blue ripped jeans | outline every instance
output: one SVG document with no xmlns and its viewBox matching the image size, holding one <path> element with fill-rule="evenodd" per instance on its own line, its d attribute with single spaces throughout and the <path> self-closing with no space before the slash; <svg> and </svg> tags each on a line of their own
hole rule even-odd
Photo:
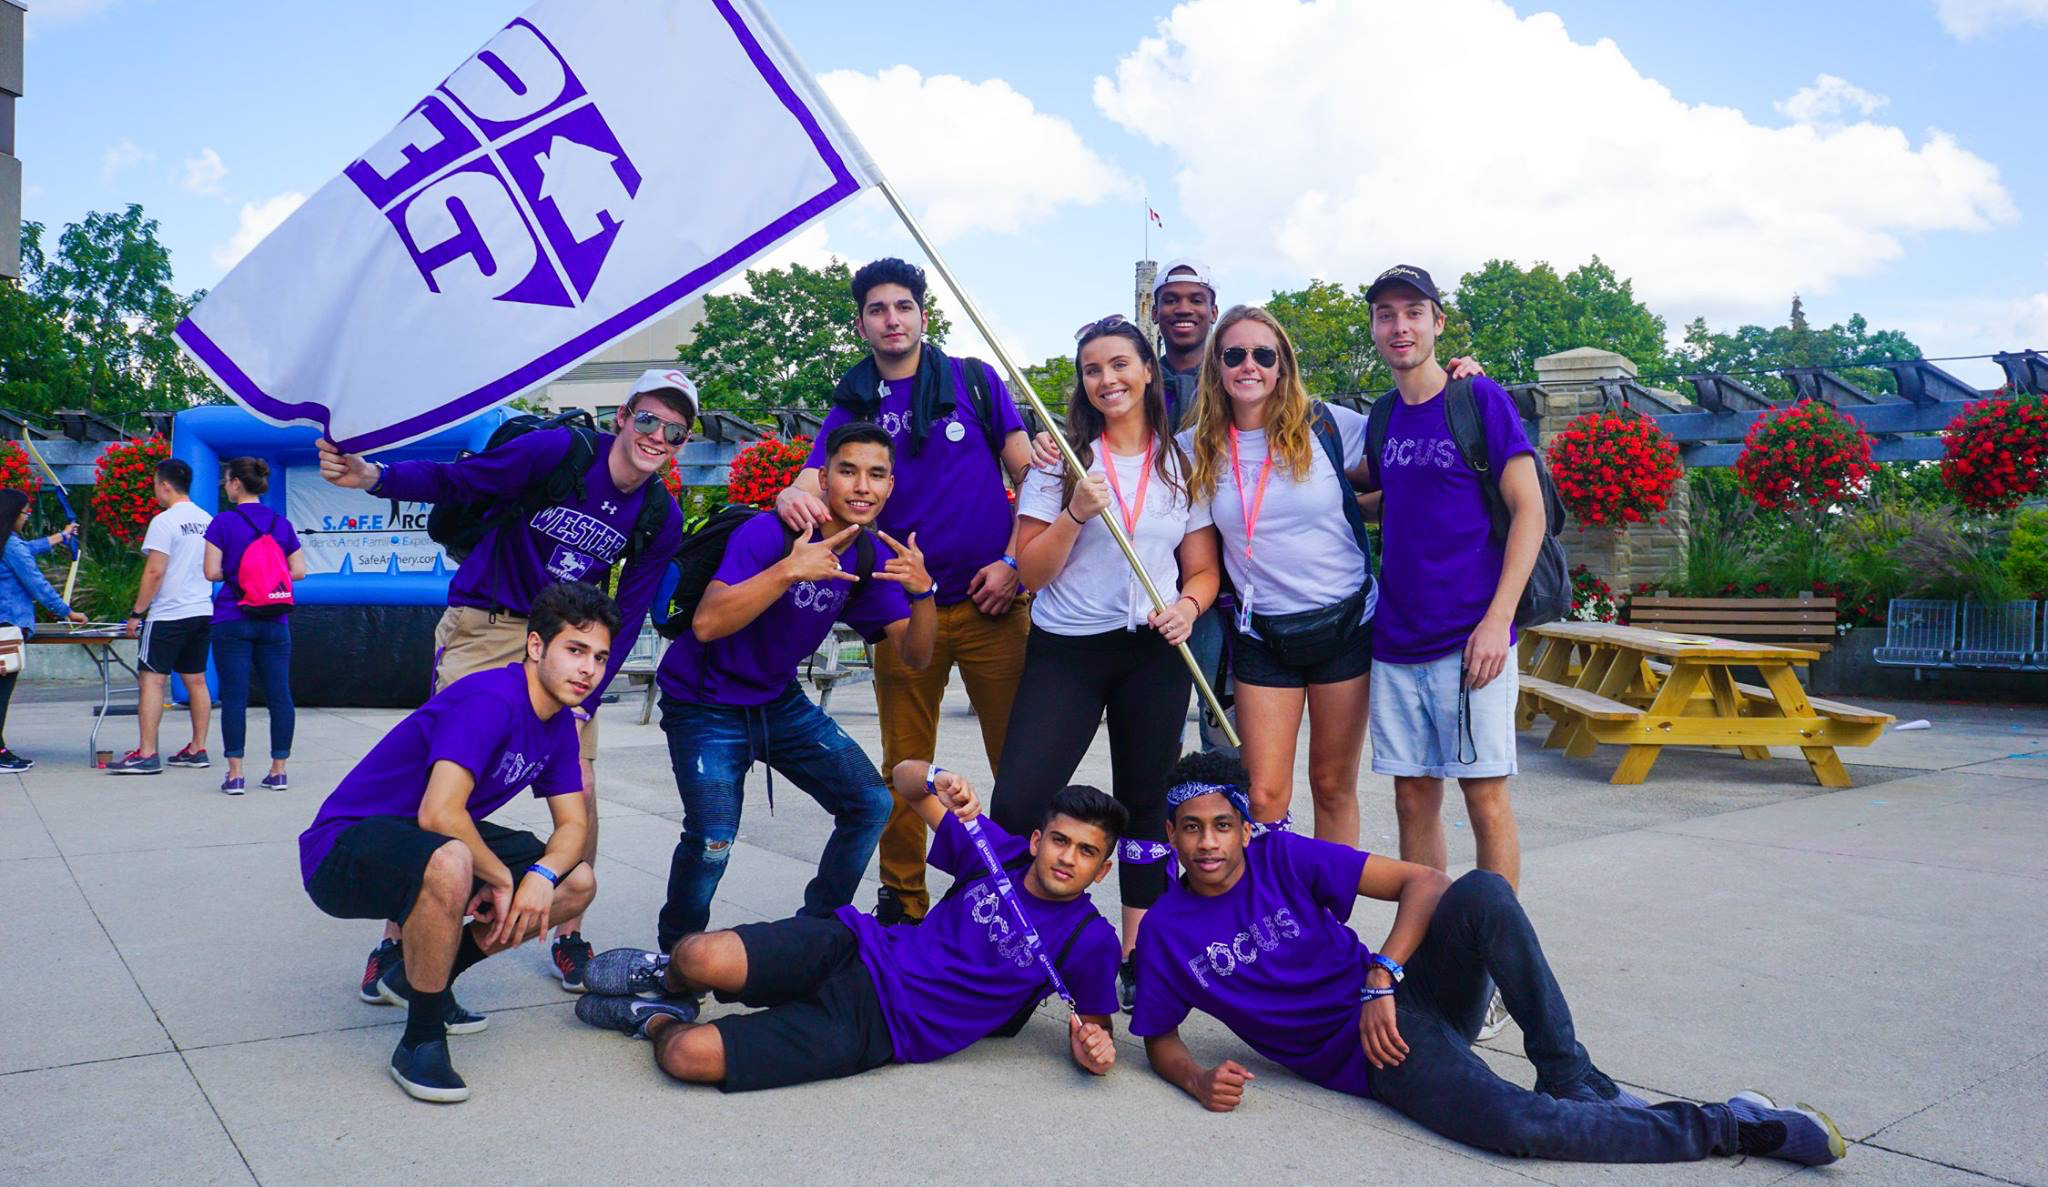
<svg viewBox="0 0 2048 1187">
<path fill-rule="evenodd" d="M 682 832 L 672 857 L 666 901 L 658 917 L 659 948 L 666 953 L 682 936 L 707 929 L 712 898 L 723 874 L 739 827 L 747 769 L 760 760 L 806 793 L 834 817 L 835 826 L 820 857 L 817 875 L 807 885 L 800 914 L 825 917 L 851 901 L 889 818 L 893 801 L 878 770 L 860 746 L 802 692 L 793 679 L 784 693 L 768 705 L 739 707 L 693 703 L 662 695 L 661 718 L 684 811 Z"/>
</svg>

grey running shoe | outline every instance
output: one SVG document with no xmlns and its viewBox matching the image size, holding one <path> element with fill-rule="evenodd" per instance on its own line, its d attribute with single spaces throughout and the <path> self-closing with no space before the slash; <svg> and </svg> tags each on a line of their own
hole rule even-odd
<svg viewBox="0 0 2048 1187">
<path fill-rule="evenodd" d="M 693 1022 L 698 1016 L 701 1003 L 694 997 L 651 999 L 636 996 L 587 993 L 577 1002 L 575 1011 L 578 1019 L 594 1027 L 619 1031 L 636 1038 L 646 1038 L 648 1022 L 658 1016 L 669 1016 L 681 1022 Z"/>
<path fill-rule="evenodd" d="M 105 769 L 110 775 L 153 775 L 161 773 L 163 767 L 162 758 L 158 753 L 144 756 L 138 750 L 130 752 L 120 759 L 109 763 Z"/>
<path fill-rule="evenodd" d="M 167 757 L 164 762 L 169 766 L 196 769 L 203 769 L 210 766 L 210 760 L 205 748 L 195 750 L 189 746 Z"/>
<path fill-rule="evenodd" d="M 591 957 L 585 966 L 582 981 L 590 993 L 621 996 L 666 992 L 662 978 L 669 961 L 667 956 L 651 951 L 626 948 L 615 948 Z"/>
</svg>

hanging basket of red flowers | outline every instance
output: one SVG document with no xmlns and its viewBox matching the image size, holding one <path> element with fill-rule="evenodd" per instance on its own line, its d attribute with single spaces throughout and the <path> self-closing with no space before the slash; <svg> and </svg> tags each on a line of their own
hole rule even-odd
<svg viewBox="0 0 2048 1187">
<path fill-rule="evenodd" d="M 779 493 L 793 482 L 802 469 L 811 449 L 812 439 L 806 435 L 783 440 L 770 436 L 757 441 L 740 450 L 730 465 L 728 480 L 728 503 L 770 507 Z"/>
<path fill-rule="evenodd" d="M 40 487 L 40 479 L 33 466 L 25 449 L 19 444 L 12 442 L 0 442 L 0 489 L 11 489 L 34 495 Z"/>
<path fill-rule="evenodd" d="M 2048 469 L 2048 407 L 2039 395 L 2008 397 L 2003 387 L 1993 398 L 1969 404 L 1946 428 L 1941 473 L 1943 483 L 1964 507 L 1981 512 L 2005 512 L 2037 492 Z"/>
<path fill-rule="evenodd" d="M 1562 503 L 1583 529 L 1592 525 L 1626 525 L 1662 514 L 1682 473 L 1677 446 L 1652 420 L 1600 410 L 1577 418 L 1552 440 L 1547 451 L 1550 472 Z"/>
<path fill-rule="evenodd" d="M 1788 407 L 1765 413 L 1752 425 L 1735 467 L 1744 491 L 1766 511 L 1790 511 L 1822 508 L 1855 495 L 1876 469 L 1870 454 L 1870 438 L 1861 426 L 1827 403 L 1804 399 Z"/>
<path fill-rule="evenodd" d="M 155 466 L 170 456 L 169 442 L 160 435 L 113 444 L 100 455 L 91 506 L 95 520 L 118 542 L 131 547 L 140 543 L 151 519 L 160 510 L 153 492 Z"/>
</svg>

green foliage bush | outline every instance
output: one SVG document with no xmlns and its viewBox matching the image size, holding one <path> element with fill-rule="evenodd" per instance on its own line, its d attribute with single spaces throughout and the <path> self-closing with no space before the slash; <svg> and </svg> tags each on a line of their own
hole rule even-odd
<svg viewBox="0 0 2048 1187">
<path fill-rule="evenodd" d="M 2017 597 L 2048 598 L 2048 510 L 2033 509 L 2020 512 L 2011 530 L 2003 563 L 2005 577 Z"/>
</svg>

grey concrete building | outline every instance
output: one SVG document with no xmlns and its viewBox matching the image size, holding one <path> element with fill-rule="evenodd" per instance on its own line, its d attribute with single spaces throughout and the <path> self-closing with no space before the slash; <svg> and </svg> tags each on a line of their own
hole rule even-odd
<svg viewBox="0 0 2048 1187">
<path fill-rule="evenodd" d="M 20 0 L 0 0 L 0 278 L 17 279 L 20 274 L 19 230 L 21 218 L 22 168 L 15 154 L 15 105 L 23 90 L 24 27 L 25 7 Z"/>
</svg>

